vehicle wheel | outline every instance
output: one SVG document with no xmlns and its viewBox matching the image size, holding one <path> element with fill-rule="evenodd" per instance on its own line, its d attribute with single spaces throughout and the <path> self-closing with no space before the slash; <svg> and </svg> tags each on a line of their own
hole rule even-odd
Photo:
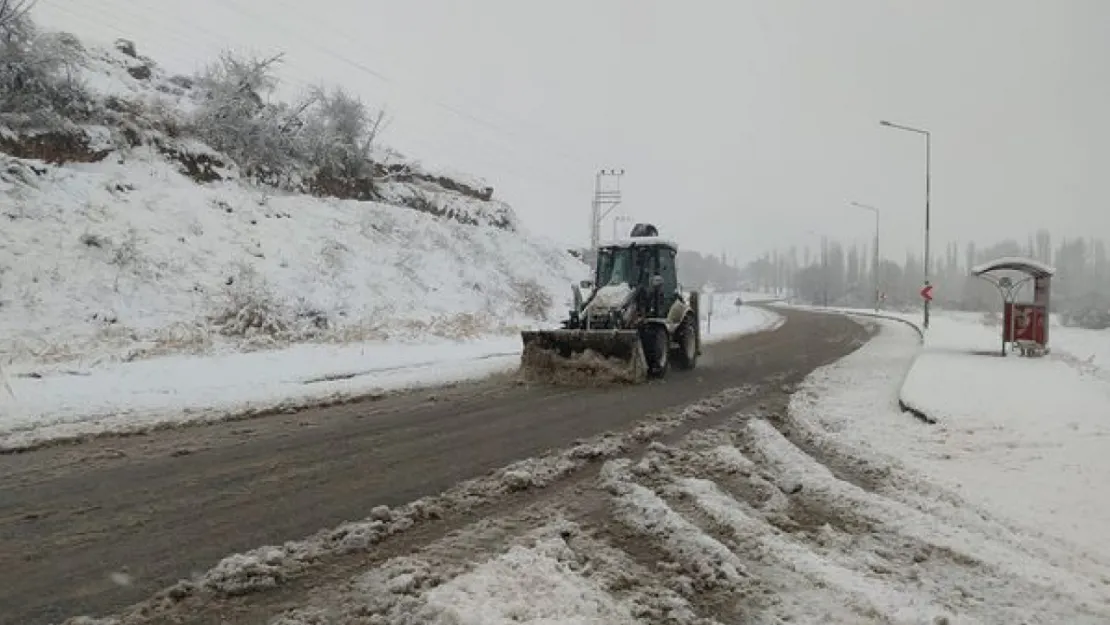
<svg viewBox="0 0 1110 625">
<path fill-rule="evenodd" d="M 664 378 L 669 368 L 669 337 L 665 327 L 658 324 L 651 324 L 641 330 L 641 334 L 648 367 L 648 376 L 652 378 Z"/>
<path fill-rule="evenodd" d="M 692 317 L 687 317 L 683 322 L 676 332 L 679 347 L 673 351 L 672 359 L 676 367 L 682 370 L 691 370 L 695 368 L 698 356 L 696 331 L 694 326 Z"/>
</svg>

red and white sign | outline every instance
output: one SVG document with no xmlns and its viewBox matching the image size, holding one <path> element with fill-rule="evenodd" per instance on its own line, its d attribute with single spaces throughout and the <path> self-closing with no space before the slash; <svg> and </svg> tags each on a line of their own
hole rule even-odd
<svg viewBox="0 0 1110 625">
<path fill-rule="evenodd" d="M 927 284 L 921 289 L 920 293 L 921 297 L 926 301 L 932 301 L 933 297 L 932 295 L 933 285 Z"/>
</svg>

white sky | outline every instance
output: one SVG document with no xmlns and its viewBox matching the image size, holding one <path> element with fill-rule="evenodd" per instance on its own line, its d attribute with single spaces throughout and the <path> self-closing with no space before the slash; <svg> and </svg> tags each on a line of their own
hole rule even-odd
<svg viewBox="0 0 1110 625">
<path fill-rule="evenodd" d="M 851 199 L 883 208 L 883 247 L 894 259 L 922 249 L 924 138 L 879 127 L 883 118 L 933 131 L 933 250 L 939 255 L 946 241 L 1024 236 L 1035 227 L 1049 227 L 1059 235 L 1110 236 L 1108 191 L 1110 78 L 1110 3 L 1106 0 L 761 0 L 388 0 L 41 0 L 35 14 L 42 24 L 105 41 L 123 35 L 170 71 L 193 72 L 228 47 L 251 52 L 287 52 L 285 75 L 294 91 L 309 83 L 340 83 L 393 116 L 384 141 L 422 160 L 482 175 L 517 209 L 529 228 L 568 242 L 586 243 L 594 172 L 600 167 L 624 167 L 624 212 L 655 224 L 685 246 L 747 259 L 779 245 L 814 243 L 811 231 L 867 242 L 872 235 L 873 215 L 847 205 Z"/>
</svg>

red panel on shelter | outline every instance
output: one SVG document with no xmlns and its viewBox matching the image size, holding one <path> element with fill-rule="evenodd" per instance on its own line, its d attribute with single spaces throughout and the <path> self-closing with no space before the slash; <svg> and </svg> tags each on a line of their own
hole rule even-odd
<svg viewBox="0 0 1110 625">
<path fill-rule="evenodd" d="M 1007 303 L 1004 309 L 1003 330 L 1004 341 L 1008 342 L 1017 341 L 1029 341 L 1042 345 L 1046 344 L 1046 338 L 1045 326 L 1047 319 L 1045 306 L 1024 303 L 1014 304 Z"/>
</svg>

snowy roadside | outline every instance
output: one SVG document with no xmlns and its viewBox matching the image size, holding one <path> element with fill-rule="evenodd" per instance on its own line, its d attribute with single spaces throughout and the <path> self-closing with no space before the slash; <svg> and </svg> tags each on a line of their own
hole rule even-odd
<svg viewBox="0 0 1110 625">
<path fill-rule="evenodd" d="M 927 343 L 907 377 L 901 396 L 904 402 L 939 422 L 935 428 L 903 430 L 920 434 L 904 442 L 905 451 L 931 473 L 1009 517 L 1062 539 L 1076 542 L 1092 552 L 1110 559 L 1110 545 L 1104 540 L 1104 529 L 1110 522 L 1110 500 L 1093 495 L 1110 483 L 1110 464 L 1105 453 L 1110 441 L 1110 373 L 1059 349 L 1045 358 L 1000 357 L 999 328 L 959 318 L 937 317 L 929 331 Z M 1098 351 L 1097 332 L 1071 330 L 1057 334 L 1070 338 L 1084 332 L 1092 336 L 1083 345 Z"/>
<path fill-rule="evenodd" d="M 1110 331 L 1099 331 L 1065 326 L 1060 323 L 1058 316 L 1052 316 L 1050 331 L 1050 346 L 1055 357 L 1065 360 L 1074 366 L 1091 370 L 1101 370 L 1110 375 Z M 982 334 L 973 339 L 983 350 L 1001 350 L 1001 333 L 999 315 L 958 311 L 934 310 L 931 321 L 947 326 L 954 323 L 970 327 L 989 328 L 990 338 Z M 919 327 L 921 323 L 921 312 L 881 311 L 877 313 L 870 309 L 810 306 L 775 302 L 773 307 L 836 314 L 844 314 L 860 317 L 876 317 L 894 319 Z M 942 343 L 949 339 L 940 337 Z M 985 322 L 989 317 L 990 323 Z"/>
<path fill-rule="evenodd" d="M 365 343 L 346 345 L 300 344 L 277 350 L 204 356 L 172 356 L 79 369 L 54 367 L 6 371 L 13 394 L 0 394 L 0 449 L 21 449 L 51 440 L 113 432 L 131 432 L 173 424 L 222 420 L 257 413 L 344 401 L 362 396 L 468 381 L 515 370 L 519 362 L 521 341 L 516 334 L 461 342 L 443 340 L 419 344 Z M 762 308 L 744 307 L 715 315 L 711 333 L 703 337 L 709 343 L 776 328 L 785 321 L 782 316 Z"/>
</svg>

